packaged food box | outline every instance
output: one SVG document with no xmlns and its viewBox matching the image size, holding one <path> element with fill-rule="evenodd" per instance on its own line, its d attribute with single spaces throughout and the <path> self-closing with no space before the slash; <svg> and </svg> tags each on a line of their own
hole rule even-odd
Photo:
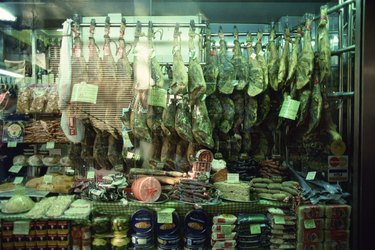
<svg viewBox="0 0 375 250">
<path fill-rule="evenodd" d="M 216 240 L 214 241 L 221 240 L 233 240 L 236 236 L 236 232 L 233 232 L 228 234 L 218 233 L 212 233 L 212 240 Z"/>
<path fill-rule="evenodd" d="M 229 240 L 219 241 L 211 240 L 211 246 L 217 248 L 234 248 L 236 245 L 236 240 Z"/>
<path fill-rule="evenodd" d="M 325 219 L 325 229 L 328 230 L 349 230 L 350 226 L 350 220 L 346 218 L 328 219 L 329 218 Z"/>
<path fill-rule="evenodd" d="M 339 249 L 342 250 L 349 250 L 350 248 L 350 246 L 349 241 L 338 241 L 340 242 L 334 241 L 327 241 L 325 242 L 324 243 L 324 250 L 335 250 Z"/>
<path fill-rule="evenodd" d="M 222 233 L 226 234 L 224 233 L 230 233 L 235 230 L 235 225 L 229 225 L 221 224 L 217 225 L 219 224 L 214 224 L 212 227 L 212 232 Z"/>
<path fill-rule="evenodd" d="M 325 214 L 326 218 L 332 218 L 330 219 L 339 218 L 348 218 L 349 220 L 351 213 L 351 206 L 349 205 L 327 205 L 325 208 Z"/>
<path fill-rule="evenodd" d="M 348 230 L 326 230 L 324 231 L 325 237 L 325 241 L 332 241 L 341 242 L 345 242 L 349 241 L 350 235 L 350 231 Z"/>
<path fill-rule="evenodd" d="M 324 238 L 324 230 L 314 229 L 299 229 L 297 233 L 297 240 L 300 242 L 323 242 Z"/>
<path fill-rule="evenodd" d="M 298 229 L 301 230 L 310 229 L 314 229 L 309 227 L 311 227 L 315 226 L 315 229 L 321 230 L 325 229 L 325 219 L 299 219 L 298 222 Z"/>
<path fill-rule="evenodd" d="M 302 243 L 298 243 L 297 246 L 297 250 L 323 250 L 323 243 L 317 242 L 304 242 Z"/>
<path fill-rule="evenodd" d="M 297 215 L 299 219 L 315 219 L 324 218 L 325 216 L 325 205 L 305 205 L 303 206 L 299 206 L 297 210 Z"/>
<path fill-rule="evenodd" d="M 237 219 L 238 218 L 234 215 L 230 214 L 220 214 L 222 215 L 214 216 L 213 219 L 213 224 L 226 224 L 231 225 L 236 223 Z"/>
</svg>

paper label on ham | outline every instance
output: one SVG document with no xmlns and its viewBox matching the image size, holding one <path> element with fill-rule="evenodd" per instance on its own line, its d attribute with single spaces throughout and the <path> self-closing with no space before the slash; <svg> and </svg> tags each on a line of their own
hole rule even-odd
<svg viewBox="0 0 375 250">
<path fill-rule="evenodd" d="M 98 91 L 99 86 L 92 84 L 81 83 L 79 84 L 75 84 L 73 88 L 71 99 L 71 102 L 83 102 L 87 103 L 96 104 Z"/>
</svg>

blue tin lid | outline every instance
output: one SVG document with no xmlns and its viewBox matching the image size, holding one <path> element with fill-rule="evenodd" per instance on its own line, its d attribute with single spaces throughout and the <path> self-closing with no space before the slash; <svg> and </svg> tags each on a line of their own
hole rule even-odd
<svg viewBox="0 0 375 250">
<path fill-rule="evenodd" d="M 164 236 L 159 236 L 157 239 L 158 243 L 164 247 L 167 246 L 173 246 L 178 245 L 181 239 L 182 238 L 178 235 L 166 235 Z"/>
<path fill-rule="evenodd" d="M 173 223 L 158 223 L 156 224 L 156 228 L 158 236 L 170 235 L 175 234 L 178 232 L 180 224 L 180 220 L 177 212 L 175 210 L 172 214 Z"/>
<path fill-rule="evenodd" d="M 154 229 L 155 223 L 155 217 L 154 212 L 148 209 L 140 209 L 134 213 L 131 219 L 131 227 L 133 231 L 133 232 L 141 234 L 151 233 Z"/>
<path fill-rule="evenodd" d="M 211 223 L 208 216 L 206 212 L 201 209 L 197 209 L 195 210 L 191 210 L 185 217 L 184 223 L 185 229 L 186 234 L 197 235 L 201 235 L 206 233 L 209 231 Z"/>
</svg>

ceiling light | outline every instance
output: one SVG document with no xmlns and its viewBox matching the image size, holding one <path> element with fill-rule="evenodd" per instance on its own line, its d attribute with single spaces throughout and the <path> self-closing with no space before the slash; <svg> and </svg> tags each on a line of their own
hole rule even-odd
<svg viewBox="0 0 375 250">
<path fill-rule="evenodd" d="M 9 71 L 8 70 L 0 69 L 0 75 L 4 75 L 17 78 L 23 78 L 24 76 L 20 74 Z"/>
<path fill-rule="evenodd" d="M 0 8 L 0 20 L 5 21 L 9 21 L 13 22 L 16 21 L 17 18 L 15 16 L 5 9 L 1 7 Z"/>
</svg>

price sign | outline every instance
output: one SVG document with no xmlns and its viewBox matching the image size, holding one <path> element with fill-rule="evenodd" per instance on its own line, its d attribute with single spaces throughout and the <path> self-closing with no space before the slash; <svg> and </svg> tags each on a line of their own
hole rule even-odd
<svg viewBox="0 0 375 250">
<path fill-rule="evenodd" d="M 176 210 L 173 208 L 165 208 L 157 213 L 157 223 L 161 224 L 166 223 L 171 224 L 169 223 L 173 223 L 173 212 Z"/>
<path fill-rule="evenodd" d="M 297 115 L 300 104 L 300 102 L 292 99 L 291 98 L 289 95 L 284 101 L 282 105 L 281 109 L 279 113 L 279 117 L 282 117 L 288 119 L 295 120 Z"/>
<path fill-rule="evenodd" d="M 7 143 L 7 147 L 9 148 L 13 148 L 17 147 L 17 141 L 10 141 Z"/>
<path fill-rule="evenodd" d="M 17 184 L 21 184 L 23 181 L 24 177 L 15 177 L 14 181 L 12 182 L 17 185 Z"/>
<path fill-rule="evenodd" d="M 237 173 L 228 173 L 227 176 L 227 182 L 230 183 L 237 183 L 241 182 L 239 180 L 239 174 Z"/>
<path fill-rule="evenodd" d="M 221 232 L 224 234 L 231 234 L 232 232 L 232 226 L 230 225 L 220 225 L 221 229 Z"/>
<path fill-rule="evenodd" d="M 149 92 L 148 99 L 148 104 L 152 106 L 157 106 L 161 107 L 166 108 L 167 104 L 167 99 L 168 101 L 167 94 L 167 90 L 160 88 L 154 87 L 156 88 L 152 88 Z"/>
<path fill-rule="evenodd" d="M 134 153 L 130 152 L 128 152 L 126 158 L 128 159 L 132 159 L 134 157 Z"/>
<path fill-rule="evenodd" d="M 84 82 L 81 83 L 77 84 L 76 83 L 73 87 L 71 98 L 71 102 L 83 102 L 87 103 L 96 104 L 98 91 L 98 86 L 93 84 L 88 84 Z"/>
<path fill-rule="evenodd" d="M 282 216 L 274 216 L 274 220 L 275 224 L 285 225 L 285 218 Z"/>
<path fill-rule="evenodd" d="M 46 184 L 52 183 L 53 179 L 53 176 L 51 175 L 45 175 L 43 178 L 43 182 Z"/>
<path fill-rule="evenodd" d="M 87 179 L 94 179 L 95 177 L 95 171 L 88 171 L 87 174 Z"/>
<path fill-rule="evenodd" d="M 46 148 L 47 150 L 54 149 L 55 146 L 55 142 L 53 141 L 48 142 L 46 144 Z"/>
<path fill-rule="evenodd" d="M 306 180 L 314 180 L 316 175 L 316 171 L 311 171 L 310 173 L 309 171 L 306 177 Z"/>
<path fill-rule="evenodd" d="M 28 235 L 29 233 L 30 225 L 30 221 L 15 221 L 13 227 L 13 234 L 16 235 Z"/>
<path fill-rule="evenodd" d="M 19 173 L 19 172 L 22 168 L 24 166 L 20 165 L 13 165 L 8 171 L 8 172 L 15 173 Z"/>
<path fill-rule="evenodd" d="M 250 233 L 253 234 L 261 234 L 261 228 L 260 224 L 251 224 L 250 227 Z"/>
<path fill-rule="evenodd" d="M 304 225 L 305 229 L 315 229 L 316 227 L 315 220 L 311 219 L 310 220 L 306 220 L 304 221 Z"/>
</svg>

